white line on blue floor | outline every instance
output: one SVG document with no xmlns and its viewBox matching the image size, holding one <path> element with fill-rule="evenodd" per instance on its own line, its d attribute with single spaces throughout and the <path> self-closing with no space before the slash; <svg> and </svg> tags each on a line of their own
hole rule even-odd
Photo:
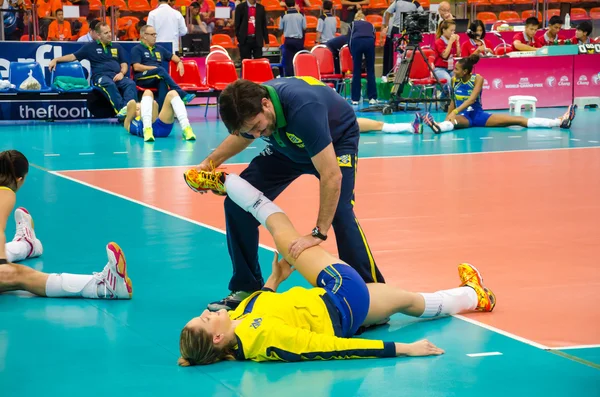
<svg viewBox="0 0 600 397">
<path fill-rule="evenodd" d="M 84 153 L 79 153 L 80 156 L 88 156 L 93 155 L 96 153 L 90 152 L 82 152 Z"/>
<path fill-rule="evenodd" d="M 574 141 L 580 141 L 580 139 L 572 138 L 569 140 Z"/>
<path fill-rule="evenodd" d="M 591 140 L 587 141 L 590 143 L 599 143 L 599 141 Z"/>
<path fill-rule="evenodd" d="M 45 157 L 57 157 L 61 155 L 59 154 L 47 153 L 49 154 L 44 154 Z"/>
<path fill-rule="evenodd" d="M 488 140 L 493 139 L 493 137 L 480 137 L 481 140 Z"/>
<path fill-rule="evenodd" d="M 125 151 L 116 151 L 118 152 L 113 152 L 113 154 L 126 154 L 129 152 Z"/>
<path fill-rule="evenodd" d="M 466 138 L 452 138 L 453 141 L 462 141 Z"/>
<path fill-rule="evenodd" d="M 153 151 L 149 151 L 152 153 L 161 153 L 161 150 L 151 150 Z"/>
<path fill-rule="evenodd" d="M 512 136 L 508 136 L 508 138 L 519 138 L 523 137 L 519 135 L 516 135 Z"/>
<path fill-rule="evenodd" d="M 500 352 L 488 352 L 486 353 L 480 353 L 466 354 L 467 356 L 472 357 L 480 357 L 491 356 L 495 356 L 502 355 L 502 353 Z"/>
<path fill-rule="evenodd" d="M 376 144 L 379 142 L 375 141 L 370 141 L 366 142 L 363 142 L 363 144 Z"/>
</svg>

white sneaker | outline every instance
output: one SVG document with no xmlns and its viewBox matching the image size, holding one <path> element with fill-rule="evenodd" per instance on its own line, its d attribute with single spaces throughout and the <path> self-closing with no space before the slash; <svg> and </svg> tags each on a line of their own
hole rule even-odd
<svg viewBox="0 0 600 397">
<path fill-rule="evenodd" d="M 379 104 L 379 101 L 376 99 L 370 99 L 369 102 L 370 105 L 375 105 Z"/>
<path fill-rule="evenodd" d="M 43 247 L 41 241 L 36 238 L 33 219 L 29 212 L 24 207 L 20 207 L 15 210 L 16 233 L 12 241 L 26 241 L 31 247 L 30 251 L 27 258 L 39 257 L 43 252 Z"/>
<path fill-rule="evenodd" d="M 127 275 L 127 271 L 126 260 L 123 252 L 119 246 L 115 243 L 111 242 L 106 247 L 108 262 L 101 273 L 94 273 L 98 288 L 98 298 L 103 299 L 131 299 L 133 293 L 131 280 Z"/>
</svg>

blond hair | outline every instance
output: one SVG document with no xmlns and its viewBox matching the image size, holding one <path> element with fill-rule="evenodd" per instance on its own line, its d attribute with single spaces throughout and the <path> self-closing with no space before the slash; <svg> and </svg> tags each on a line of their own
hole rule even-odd
<svg viewBox="0 0 600 397">
<path fill-rule="evenodd" d="M 364 13 L 360 10 L 358 11 L 357 11 L 355 15 L 354 20 L 364 20 L 365 18 L 365 17 Z"/>
<path fill-rule="evenodd" d="M 215 363 L 224 360 L 234 360 L 232 346 L 221 348 L 214 345 L 212 336 L 202 328 L 194 329 L 185 326 L 180 335 L 180 352 L 181 356 L 178 360 L 178 365 L 185 367 L 197 365 L 206 365 Z"/>
<path fill-rule="evenodd" d="M 444 30 L 448 29 L 450 26 L 455 25 L 456 25 L 456 22 L 453 20 L 443 20 L 438 26 L 438 28 L 436 32 L 436 38 L 438 38 L 439 39 L 442 35 Z"/>
</svg>

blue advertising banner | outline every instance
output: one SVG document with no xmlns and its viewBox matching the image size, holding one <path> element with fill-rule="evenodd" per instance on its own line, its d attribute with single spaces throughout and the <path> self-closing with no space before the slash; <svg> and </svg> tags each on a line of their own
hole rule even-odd
<svg viewBox="0 0 600 397">
<path fill-rule="evenodd" d="M 75 99 L 72 95 L 68 96 L 55 94 L 31 94 L 21 95 L 0 93 L 0 120 L 61 120 L 89 118 L 93 117 L 86 107 L 86 95 L 79 95 Z M 51 73 L 48 68 L 50 61 L 55 58 L 75 52 L 87 43 L 69 42 L 5 42 L 0 42 L 0 77 L 5 80 L 9 78 L 10 62 L 37 62 L 43 67 L 44 75 L 47 85 L 50 85 Z M 129 63 L 129 55 L 132 49 L 139 42 L 116 42 L 122 47 Z M 86 59 L 80 62 L 90 77 L 90 64 Z M 172 51 L 172 43 L 158 43 L 170 51 Z M 168 71 L 168 66 L 166 62 L 165 67 Z"/>
</svg>

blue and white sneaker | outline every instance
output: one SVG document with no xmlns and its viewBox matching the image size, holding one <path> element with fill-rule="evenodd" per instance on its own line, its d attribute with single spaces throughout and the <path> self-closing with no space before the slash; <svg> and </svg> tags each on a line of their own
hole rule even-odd
<svg viewBox="0 0 600 397">
<path fill-rule="evenodd" d="M 416 114 L 415 112 L 415 119 L 412 124 L 414 130 L 414 134 L 422 134 L 423 132 L 423 125 L 421 119 L 421 114 L 417 112 Z"/>
</svg>

